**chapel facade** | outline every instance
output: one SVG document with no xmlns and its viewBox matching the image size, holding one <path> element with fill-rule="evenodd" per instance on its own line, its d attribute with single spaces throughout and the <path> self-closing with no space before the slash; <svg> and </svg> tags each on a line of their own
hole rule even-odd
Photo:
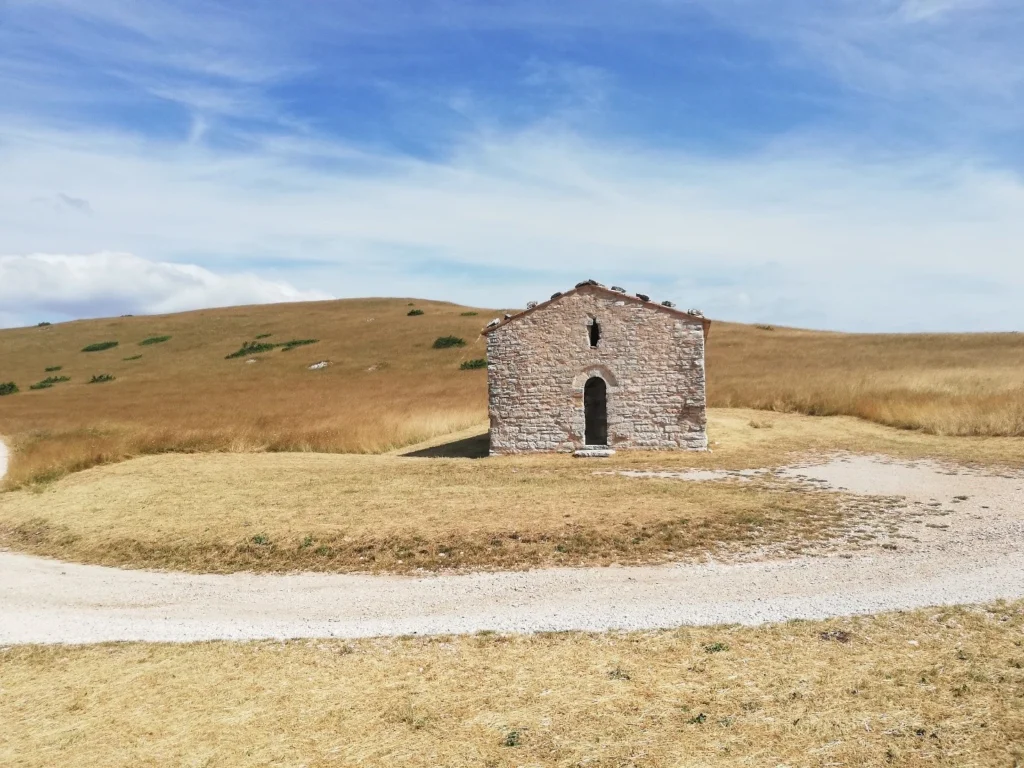
<svg viewBox="0 0 1024 768">
<path fill-rule="evenodd" d="M 550 300 L 491 323 L 483 332 L 487 339 L 491 455 L 533 452 L 576 452 L 582 455 L 602 455 L 618 449 L 662 449 L 703 450 L 707 448 L 704 350 L 710 322 L 697 311 L 682 312 L 669 302 L 655 303 L 645 296 L 587 281 L 566 292 L 554 294 Z"/>
</svg>

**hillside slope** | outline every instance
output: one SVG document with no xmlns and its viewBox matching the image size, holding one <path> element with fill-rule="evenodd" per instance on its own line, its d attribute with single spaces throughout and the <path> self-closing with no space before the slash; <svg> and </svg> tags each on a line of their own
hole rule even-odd
<svg viewBox="0 0 1024 768">
<path fill-rule="evenodd" d="M 0 383 L 14 381 L 21 391 L 0 398 L 0 429 L 17 449 L 8 481 L 11 485 L 141 453 L 221 449 L 380 452 L 486 422 L 486 371 L 460 369 L 460 362 L 485 357 L 481 327 L 500 312 L 410 299 L 360 299 L 323 302 L 224 308 L 169 315 L 91 320 L 0 331 Z M 709 402 L 713 406 L 742 406 L 822 415 L 849 414 L 886 424 L 952 435 L 1024 435 L 1024 335 L 1013 334 L 855 335 L 715 322 L 708 345 Z M 283 344 L 311 338 L 316 343 L 225 358 L 247 342 Z M 434 350 L 434 339 L 451 335 L 465 339 L 466 346 Z M 29 386 L 50 377 L 70 377 L 45 389 L 31 390 Z M 117 347 L 84 353 L 87 345 L 117 340 Z M 111 382 L 87 383 L 100 373 L 115 377 Z M 168 340 L 142 346 L 143 340 L 164 335 Z M 310 371 L 310 364 L 330 360 L 328 367 Z"/>
<path fill-rule="evenodd" d="M 44 327 L 0 331 L 0 382 L 15 381 L 22 391 L 0 399 L 0 432 L 13 440 L 15 452 L 9 483 L 132 455 L 165 450 L 290 450 L 379 452 L 486 421 L 486 371 L 459 369 L 461 361 L 485 357 L 485 343 L 478 333 L 492 314 L 464 315 L 472 309 L 444 303 L 398 299 L 352 300 L 224 308 L 169 315 L 79 321 Z M 276 343 L 317 338 L 317 343 L 227 358 L 246 342 Z M 450 335 L 464 338 L 466 347 L 432 349 L 435 338 Z M 28 386 L 50 376 L 72 379 L 35 392 Z M 96 352 L 81 352 L 87 345 L 118 340 L 118 347 Z M 88 383 L 93 376 L 106 373 L 116 377 L 108 383 Z M 140 346 L 146 338 L 170 336 L 166 342 Z M 308 367 L 325 359 L 331 365 L 316 371 Z M 424 311 L 421 316 L 407 316 L 413 308 Z"/>
</svg>

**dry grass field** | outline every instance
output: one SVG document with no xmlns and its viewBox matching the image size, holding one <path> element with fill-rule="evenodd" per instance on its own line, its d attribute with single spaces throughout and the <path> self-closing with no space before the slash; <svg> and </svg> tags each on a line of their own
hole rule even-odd
<svg viewBox="0 0 1024 768">
<path fill-rule="evenodd" d="M 15 381 L 22 391 L 0 398 L 0 430 L 15 447 L 8 487 L 134 456 L 171 451 L 310 451 L 377 453 L 455 431 L 486 420 L 486 372 L 459 369 L 460 362 L 486 355 L 479 329 L 498 312 L 433 302 L 398 299 L 365 299 L 218 309 L 172 315 L 80 321 L 36 328 L 0 330 L 0 382 Z M 842 414 L 943 435 L 1024 435 L 1024 334 L 856 335 L 714 323 L 708 345 L 709 400 L 715 407 L 747 407 L 821 415 Z M 295 339 L 319 339 L 315 344 L 225 359 L 245 342 L 282 343 Z M 466 347 L 432 349 L 434 339 L 450 334 L 466 339 Z M 51 376 L 71 379 L 37 391 L 28 387 Z M 87 345 L 118 340 L 117 348 L 82 353 Z M 111 374 L 113 382 L 87 383 L 98 374 Z M 321 359 L 332 361 L 324 370 L 307 370 Z M 146 338 L 169 336 L 163 343 L 140 345 Z M 423 309 L 424 315 L 408 317 L 410 309 Z"/>
<path fill-rule="evenodd" d="M 1024 334 L 845 334 L 782 328 L 773 329 L 729 323 L 713 324 L 707 352 L 710 405 L 721 407 L 745 407 L 819 415 L 850 415 L 899 428 L 922 429 L 935 434 L 956 436 L 977 435 L 1024 436 Z"/>
<path fill-rule="evenodd" d="M 6 648 L 0 652 L 0 762 L 12 768 L 42 768 L 55 765 L 124 766 L 355 766 L 567 766 L 658 768 L 681 766 L 1019 766 L 1024 764 L 1024 602 L 974 609 L 956 608 L 760 627 L 683 628 L 658 632 L 380 639 L 355 642 L 321 641 Z"/>
<path fill-rule="evenodd" d="M 15 380 L 22 392 L 0 398 L 0 431 L 13 443 L 14 455 L 8 482 L 13 485 L 128 457 L 167 451 L 187 452 L 213 450 L 379 452 L 464 428 L 486 417 L 486 371 L 458 369 L 461 361 L 486 356 L 479 330 L 491 315 L 464 316 L 470 309 L 442 303 L 388 299 L 359 300 L 228 308 L 171 315 L 72 322 L 46 327 L 0 331 L 0 381 Z M 246 342 L 281 343 L 295 339 L 319 339 L 313 344 L 226 359 Z M 464 348 L 432 349 L 435 338 L 458 335 L 468 342 Z M 71 381 L 33 392 L 28 386 L 49 376 L 69 376 Z M 81 352 L 88 344 L 118 340 L 118 347 L 98 352 Z M 112 382 L 89 384 L 91 377 L 105 372 L 116 377 Z M 140 347 L 145 338 L 169 335 L 168 341 Z M 309 370 L 308 365 L 324 360 L 332 364 L 321 370 Z M 423 309 L 423 316 L 406 316 L 412 308 Z M 44 368 L 62 366 L 59 372 L 47 373 Z"/>
<path fill-rule="evenodd" d="M 72 474 L 59 480 L 0 495 L 0 546 L 81 562 L 211 572 L 247 570 L 410 571 L 415 569 L 526 568 L 535 566 L 654 562 L 701 557 L 751 543 L 803 547 L 878 518 L 879 503 L 765 480 L 746 483 L 690 483 L 653 479 L 641 482 L 617 475 L 593 475 L 596 470 L 637 467 L 734 469 L 782 465 L 808 455 L 844 449 L 906 457 L 930 456 L 962 462 L 1024 464 L 1019 438 L 948 438 L 886 428 L 848 417 L 825 419 L 738 409 L 711 412 L 712 453 L 623 453 L 597 464 L 563 456 L 486 459 L 314 454 L 212 454 L 152 456 Z"/>
</svg>

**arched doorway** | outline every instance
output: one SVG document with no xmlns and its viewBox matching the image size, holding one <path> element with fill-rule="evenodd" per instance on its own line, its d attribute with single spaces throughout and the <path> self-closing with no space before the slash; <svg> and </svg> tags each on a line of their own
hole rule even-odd
<svg viewBox="0 0 1024 768">
<path fill-rule="evenodd" d="M 585 444 L 590 445 L 607 445 L 608 438 L 607 427 L 607 387 L 605 381 L 599 377 L 593 377 L 588 379 L 584 387 L 585 433 Z"/>
</svg>

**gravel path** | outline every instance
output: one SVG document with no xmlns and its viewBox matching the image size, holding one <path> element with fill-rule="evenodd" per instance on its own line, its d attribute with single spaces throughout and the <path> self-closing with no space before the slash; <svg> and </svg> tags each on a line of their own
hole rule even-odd
<svg viewBox="0 0 1024 768">
<path fill-rule="evenodd" d="M 870 550 L 833 555 L 746 563 L 538 570 L 529 572 L 407 577 L 306 574 L 284 575 L 200 575 L 124 570 L 64 563 L 0 551 L 0 643 L 78 643 L 120 640 L 168 641 L 466 633 L 485 629 L 512 632 L 657 628 L 683 624 L 756 623 L 1024 597 L 1024 477 L 957 473 L 929 463 L 909 465 L 858 456 L 784 471 L 787 478 L 862 494 L 904 496 L 908 502 L 895 536 Z"/>
</svg>

